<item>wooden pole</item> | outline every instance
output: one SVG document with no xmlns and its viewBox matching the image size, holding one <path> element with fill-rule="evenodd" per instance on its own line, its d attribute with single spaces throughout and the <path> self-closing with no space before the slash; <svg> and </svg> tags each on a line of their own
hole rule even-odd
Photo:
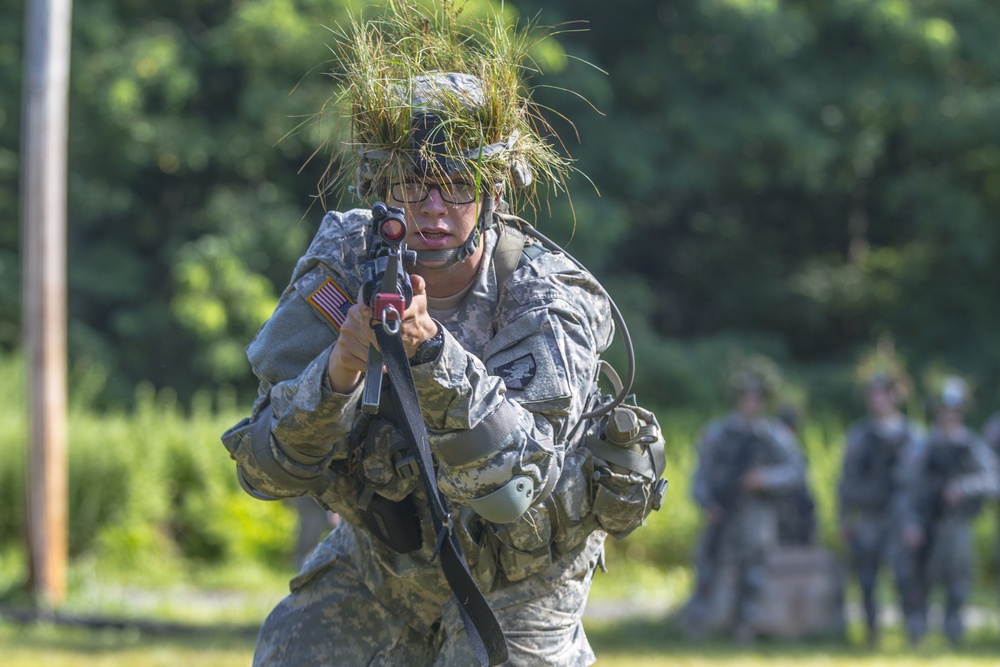
<svg viewBox="0 0 1000 667">
<path fill-rule="evenodd" d="M 67 550 L 66 349 L 66 212 L 69 58 L 71 0 L 28 0 L 26 7 L 22 139 L 22 164 L 23 342 L 27 362 L 29 455 L 27 483 L 29 578 L 37 601 L 53 607 L 61 603 L 65 597 Z"/>
</svg>

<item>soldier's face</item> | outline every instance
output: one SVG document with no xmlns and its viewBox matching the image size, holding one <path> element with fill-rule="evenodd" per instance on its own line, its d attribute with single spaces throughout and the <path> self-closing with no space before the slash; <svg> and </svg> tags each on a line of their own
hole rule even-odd
<svg viewBox="0 0 1000 667">
<path fill-rule="evenodd" d="M 936 424 L 945 430 L 957 428 L 963 424 L 964 416 L 963 412 L 960 408 L 941 406 L 936 413 Z"/>
<path fill-rule="evenodd" d="M 401 201 L 393 194 L 400 189 L 396 187 L 390 188 L 389 201 L 403 208 L 409 225 L 406 242 L 412 250 L 436 250 L 457 248 L 465 242 L 473 231 L 477 222 L 481 198 L 476 196 L 475 188 L 461 181 L 446 181 L 426 180 L 409 182 L 402 198 L 411 201 Z"/>
<path fill-rule="evenodd" d="M 762 393 L 755 391 L 744 391 L 737 397 L 737 410 L 745 419 L 753 419 L 760 416 L 763 412 L 766 405 L 766 399 Z"/>
<path fill-rule="evenodd" d="M 882 387 L 871 387 L 867 393 L 867 400 L 869 409 L 874 416 L 881 417 L 885 417 L 894 413 L 896 408 L 895 398 L 892 392 Z"/>
</svg>

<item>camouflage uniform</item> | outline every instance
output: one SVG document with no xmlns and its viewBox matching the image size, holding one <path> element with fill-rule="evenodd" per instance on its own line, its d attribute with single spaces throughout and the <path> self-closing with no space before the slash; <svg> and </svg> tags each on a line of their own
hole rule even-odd
<svg viewBox="0 0 1000 667">
<path fill-rule="evenodd" d="M 1000 411 L 993 413 L 986 421 L 981 429 L 982 437 L 987 445 L 1000 460 Z M 995 532 L 996 547 L 995 547 L 992 559 L 992 566 L 994 571 L 1000 571 L 1000 512 L 997 512 L 998 523 Z"/>
<path fill-rule="evenodd" d="M 450 501 L 454 523 L 471 570 L 505 629 L 512 665 L 584 665 L 595 660 L 580 623 L 592 575 L 603 553 L 604 532 L 591 511 L 593 459 L 577 445 L 579 432 L 574 430 L 594 388 L 598 358 L 614 335 L 607 298 L 595 279 L 558 253 L 543 253 L 519 268 L 505 285 L 498 285 L 491 260 L 499 234 L 494 228 L 484 233 L 485 259 L 476 280 L 457 304 L 443 304 L 429 298 L 429 310 L 444 330 L 444 344 L 437 359 L 411 368 L 436 462 L 439 488 Z M 254 665 L 444 665 L 475 664 L 454 599 L 437 562 L 430 562 L 435 540 L 419 479 L 392 464 L 393 426 L 381 425 L 363 447 L 353 444 L 352 432 L 359 419 L 360 386 L 350 395 L 335 394 L 328 385 L 327 360 L 339 329 L 308 300 L 331 280 L 343 295 L 357 295 L 362 282 L 358 270 L 367 257 L 364 230 L 371 212 L 328 213 L 272 316 L 248 348 L 248 356 L 261 384 L 253 414 L 223 436 L 247 491 L 274 497 L 310 493 L 342 517 L 339 526 L 317 549 L 291 584 L 291 593 L 266 619 L 258 640 Z M 372 490 L 389 500 L 412 499 L 422 519 L 422 548 L 409 554 L 397 553 L 375 538 L 360 519 L 359 499 Z M 527 476 L 538 491 L 532 508 L 507 525 L 488 522 L 470 509 L 467 502 L 495 490 L 516 476 Z M 469 437 L 501 418 L 511 426 L 487 445 Z M 264 446 L 252 435 L 264 432 Z"/>
<path fill-rule="evenodd" d="M 762 417 L 749 423 L 734 413 L 710 424 L 703 433 L 698 449 L 699 461 L 694 480 L 693 495 L 698 505 L 707 511 L 726 507 L 718 523 L 707 526 L 700 540 L 696 556 L 698 583 L 695 595 L 688 607 L 687 620 L 689 627 L 696 631 L 699 624 L 716 625 L 714 621 L 705 617 L 719 574 L 724 566 L 734 566 L 736 571 L 733 617 L 732 623 L 737 632 L 752 631 L 757 622 L 760 593 L 764 582 L 766 557 L 778 546 L 778 504 L 782 496 L 805 484 L 804 466 L 798 445 L 791 431 L 778 420 Z M 728 503 L 721 497 L 726 489 L 737 489 L 743 474 L 755 470 L 761 474 L 762 487 L 758 490 L 738 492 L 739 496 Z M 733 470 L 733 457 L 740 446 L 749 446 L 746 464 L 741 470 Z"/>
<path fill-rule="evenodd" d="M 874 641 L 878 630 L 878 606 L 876 598 L 876 586 L 878 571 L 882 565 L 891 563 L 891 555 L 898 538 L 899 515 L 897 490 L 903 453 L 922 435 L 920 427 L 899 414 L 895 419 L 884 421 L 866 417 L 848 427 L 841 477 L 838 486 L 838 505 L 841 533 L 847 544 L 851 569 L 858 580 L 861 591 L 869 641 Z"/>
<path fill-rule="evenodd" d="M 943 586 L 945 594 L 944 632 L 953 643 L 961 640 L 963 634 L 962 609 L 969 593 L 974 569 L 971 523 L 984 498 L 996 495 L 1000 486 L 997 458 L 973 431 L 963 428 L 951 437 L 937 427 L 904 453 L 900 503 L 903 527 L 921 527 L 924 541 L 918 546 L 903 545 L 899 552 L 898 568 L 906 627 L 911 642 L 918 643 L 927 632 L 927 615 L 930 589 L 936 585 Z M 949 506 L 942 497 L 947 488 L 957 493 L 958 503 Z"/>
</svg>

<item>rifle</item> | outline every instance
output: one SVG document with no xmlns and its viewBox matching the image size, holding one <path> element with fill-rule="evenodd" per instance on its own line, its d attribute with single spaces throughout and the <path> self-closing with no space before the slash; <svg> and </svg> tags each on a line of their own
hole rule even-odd
<svg viewBox="0 0 1000 667">
<path fill-rule="evenodd" d="M 495 614 L 471 574 L 453 525 L 446 499 L 438 488 L 433 459 L 406 353 L 399 335 L 405 310 L 412 303 L 412 285 L 406 268 L 416 264 L 416 252 L 407 249 L 404 241 L 407 230 L 403 209 L 377 202 L 372 208 L 372 221 L 368 233 L 369 260 L 364 264 L 362 298 L 372 309 L 371 322 L 380 347 L 369 346 L 361 409 L 367 415 L 378 415 L 382 385 L 382 369 L 386 368 L 389 379 L 389 394 L 395 426 L 401 431 L 411 451 L 403 460 L 411 460 L 421 482 L 437 541 L 431 559 L 440 558 L 442 571 L 459 605 L 460 616 L 473 652 L 482 665 L 497 665 L 508 660 L 508 648 L 503 631 Z M 404 553 L 420 548 L 422 537 L 420 519 L 411 496 L 398 503 L 376 501 L 378 493 L 364 493 L 358 505 L 366 524 L 373 533 L 391 547 L 397 542 Z M 401 513 L 416 530 L 405 532 L 398 543 L 389 526 Z"/>
<path fill-rule="evenodd" d="M 978 511 L 981 501 L 977 499 L 965 499 L 955 508 L 947 507 L 944 497 L 944 491 L 948 483 L 961 472 L 968 455 L 967 447 L 947 444 L 933 444 L 929 449 L 924 464 L 924 470 L 928 483 L 917 498 L 916 511 L 927 533 L 936 522 L 950 512 L 959 513 L 965 516 L 972 516 Z"/>
<path fill-rule="evenodd" d="M 372 205 L 372 219 L 368 230 L 367 243 L 369 258 L 363 268 L 363 300 L 372 310 L 373 316 L 370 323 L 372 327 L 382 326 L 386 333 L 393 335 L 398 334 L 406 308 L 412 303 L 412 285 L 406 268 L 412 268 L 416 262 L 416 252 L 408 250 L 404 241 L 407 231 L 404 212 L 401 208 L 387 206 L 380 201 Z M 372 415 L 378 413 L 379 408 L 384 360 L 382 353 L 374 345 L 370 344 L 362 396 L 362 412 Z"/>
<path fill-rule="evenodd" d="M 898 458 L 900 441 L 880 436 L 873 427 L 869 427 L 865 435 L 857 469 L 858 475 L 863 482 L 863 491 L 853 494 L 855 503 L 869 509 L 879 509 L 887 507 L 893 491 L 893 469 Z M 903 437 L 905 438 L 908 432 L 904 430 Z"/>
</svg>

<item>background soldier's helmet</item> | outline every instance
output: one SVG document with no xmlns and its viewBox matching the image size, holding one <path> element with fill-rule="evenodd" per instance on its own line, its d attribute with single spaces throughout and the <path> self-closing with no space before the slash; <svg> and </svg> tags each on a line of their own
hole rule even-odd
<svg viewBox="0 0 1000 667">
<path fill-rule="evenodd" d="M 893 395 L 897 402 L 903 401 L 907 398 L 910 388 L 910 380 L 903 363 L 897 355 L 892 337 L 884 334 L 872 348 L 861 356 L 856 367 L 856 377 L 861 388 L 865 391 L 873 389 L 881 389 L 889 391 Z"/>
<path fill-rule="evenodd" d="M 768 399 L 775 397 L 781 384 L 781 373 L 777 365 L 771 359 L 761 356 L 754 356 L 738 363 L 729 376 L 728 383 L 729 396 L 734 399 L 742 394 L 752 392 L 757 393 Z"/>
<path fill-rule="evenodd" d="M 879 371 L 871 375 L 863 381 L 863 386 L 866 391 L 877 390 L 887 391 L 897 403 L 905 399 L 908 393 L 908 384 L 904 374 L 885 371 Z"/>
<path fill-rule="evenodd" d="M 967 408 L 971 397 L 970 388 L 968 384 L 962 377 L 955 375 L 947 375 L 941 380 L 939 389 L 935 393 L 934 399 L 936 408 L 947 408 L 963 410 Z"/>
</svg>

